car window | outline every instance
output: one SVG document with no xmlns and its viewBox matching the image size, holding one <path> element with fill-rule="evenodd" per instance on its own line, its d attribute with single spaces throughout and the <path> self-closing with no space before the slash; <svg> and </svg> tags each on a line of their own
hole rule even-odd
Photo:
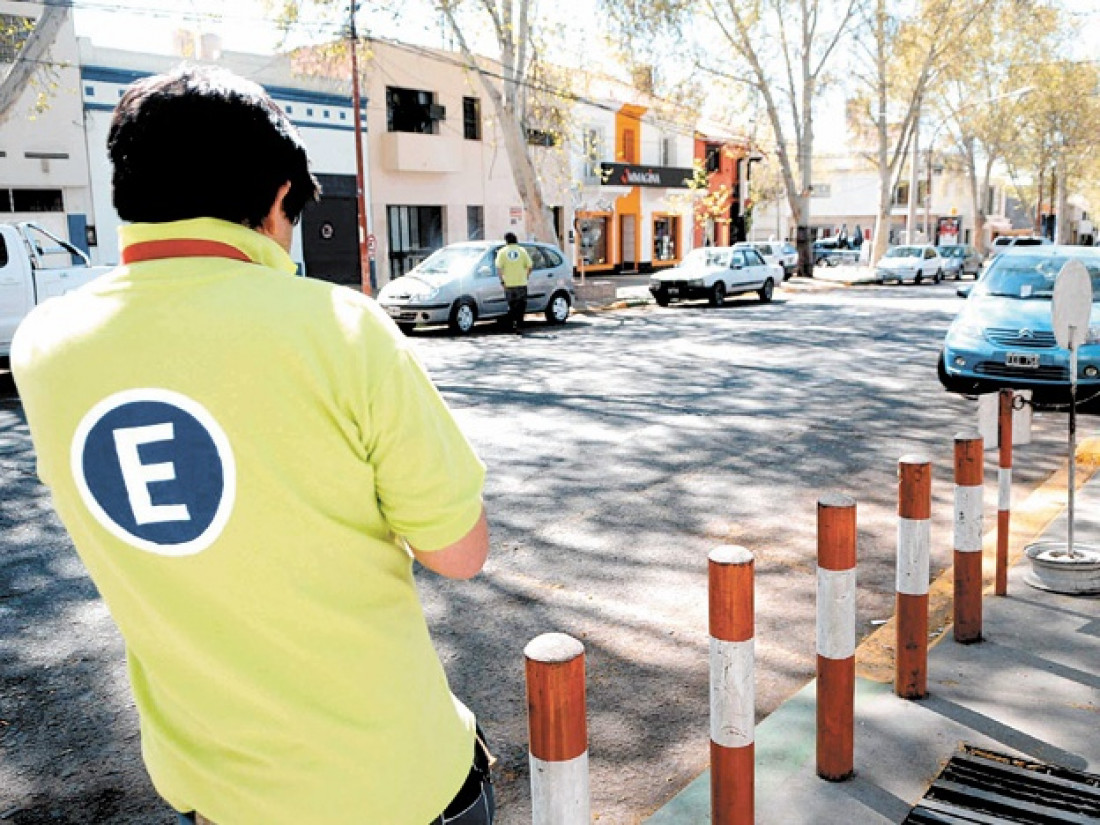
<svg viewBox="0 0 1100 825">
<path fill-rule="evenodd" d="M 557 267 L 563 263 L 563 259 L 556 250 L 546 247 L 540 247 L 540 248 L 545 260 L 545 265 L 550 268 Z"/>
<path fill-rule="evenodd" d="M 757 251 L 763 255 L 769 255 L 773 254 L 773 250 L 771 246 L 767 244 L 761 244 L 756 247 Z"/>
<path fill-rule="evenodd" d="M 1069 258 L 1065 256 L 1047 256 L 1007 254 L 998 257 L 987 274 L 974 290 L 978 294 L 1021 299 L 1052 299 L 1055 280 Z M 1100 301 L 1100 257 L 1076 258 L 1083 263 L 1091 276 L 1094 302 Z"/>
<path fill-rule="evenodd" d="M 1043 244 L 1042 240 L 1038 238 L 1017 238 L 1014 246 L 1038 246 Z"/>
<path fill-rule="evenodd" d="M 746 251 L 746 263 L 751 266 L 757 266 L 764 265 L 765 262 L 760 254 L 756 250 Z"/>
<path fill-rule="evenodd" d="M 924 258 L 929 259 L 933 258 L 937 255 L 934 250 L 930 248 L 924 249 Z"/>
<path fill-rule="evenodd" d="M 524 244 L 523 247 L 526 250 L 532 261 L 534 270 L 543 269 L 547 267 L 541 248 L 533 245 Z"/>
</svg>

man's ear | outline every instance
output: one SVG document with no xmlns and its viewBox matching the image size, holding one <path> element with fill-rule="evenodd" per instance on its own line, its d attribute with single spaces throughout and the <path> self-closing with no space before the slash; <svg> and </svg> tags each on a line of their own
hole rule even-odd
<svg viewBox="0 0 1100 825">
<path fill-rule="evenodd" d="M 255 230 L 280 244 L 289 253 L 293 232 L 293 225 L 287 216 L 283 207 L 284 201 L 291 188 L 291 184 L 288 180 L 278 189 L 273 203 L 267 215 L 262 218 L 259 226 Z"/>
</svg>

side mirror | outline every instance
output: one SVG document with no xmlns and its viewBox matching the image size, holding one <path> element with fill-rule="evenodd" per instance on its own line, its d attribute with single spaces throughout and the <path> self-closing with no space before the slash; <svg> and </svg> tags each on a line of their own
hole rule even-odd
<svg viewBox="0 0 1100 825">
<path fill-rule="evenodd" d="M 972 288 L 972 285 L 967 285 L 965 286 L 960 286 L 956 291 L 957 296 L 963 298 L 967 298 L 971 292 Z"/>
</svg>

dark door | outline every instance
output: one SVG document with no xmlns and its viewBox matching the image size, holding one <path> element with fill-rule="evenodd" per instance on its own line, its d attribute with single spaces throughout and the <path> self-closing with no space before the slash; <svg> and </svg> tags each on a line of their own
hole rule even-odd
<svg viewBox="0 0 1100 825">
<path fill-rule="evenodd" d="M 307 276 L 360 289 L 361 283 L 359 255 L 357 209 L 354 176 L 317 175 L 323 191 L 320 201 L 308 204 L 303 213 L 301 225 L 302 249 Z"/>
</svg>

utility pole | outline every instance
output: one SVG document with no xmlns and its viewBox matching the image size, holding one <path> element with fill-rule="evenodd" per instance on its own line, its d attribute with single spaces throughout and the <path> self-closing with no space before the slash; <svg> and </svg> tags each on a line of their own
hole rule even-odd
<svg viewBox="0 0 1100 825">
<path fill-rule="evenodd" d="M 368 244 L 368 227 L 364 180 L 365 181 L 362 133 L 362 115 L 357 54 L 358 41 L 355 18 L 358 4 L 352 1 L 349 5 L 349 26 L 352 81 L 352 96 L 356 169 L 356 190 L 358 229 L 358 243 L 362 293 L 372 295 L 373 263 L 370 259 Z"/>
</svg>

